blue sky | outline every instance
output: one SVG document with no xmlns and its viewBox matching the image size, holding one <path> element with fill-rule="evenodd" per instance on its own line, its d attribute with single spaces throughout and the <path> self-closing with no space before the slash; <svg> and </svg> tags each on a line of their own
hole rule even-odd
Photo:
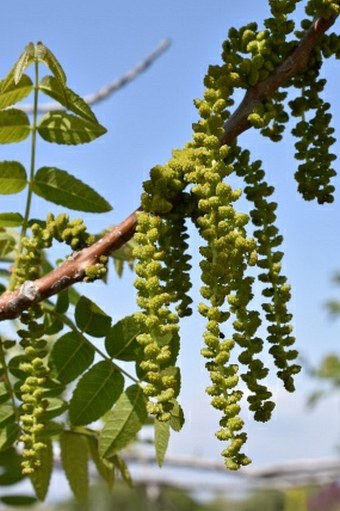
<svg viewBox="0 0 340 511">
<path fill-rule="evenodd" d="M 17 0 L 3 7 L 0 52 L 0 75 L 4 77 L 28 41 L 43 41 L 56 55 L 67 73 L 69 86 L 81 95 L 92 92 L 131 69 L 165 38 L 171 38 L 171 48 L 147 72 L 95 109 L 96 114 L 109 133 L 92 144 L 70 148 L 38 143 L 37 166 L 52 164 L 70 172 L 97 189 L 115 207 L 112 213 L 87 218 L 91 229 L 97 230 L 120 221 L 138 205 L 142 181 L 147 178 L 149 167 L 167 161 L 174 147 L 180 147 L 191 137 L 191 123 L 197 119 L 193 99 L 201 95 L 203 78 L 208 65 L 219 61 L 221 44 L 230 26 L 238 26 L 254 20 L 260 22 L 268 13 L 267 0 L 202 0 L 140 1 L 134 0 L 83 2 L 76 0 L 54 2 Z M 339 350 L 340 324 L 330 321 L 323 306 L 326 300 L 337 295 L 338 290 L 331 285 L 331 274 L 340 268 L 339 206 L 340 197 L 338 189 L 335 204 L 323 207 L 302 201 L 296 190 L 293 140 L 288 133 L 283 142 L 277 145 L 262 139 L 254 130 L 241 136 L 239 140 L 251 150 L 255 158 L 261 158 L 268 173 L 268 181 L 274 184 L 279 205 L 278 222 L 285 239 L 285 270 L 293 287 L 292 307 L 295 331 L 301 353 L 313 363 L 317 363 L 324 353 Z M 272 422 L 265 425 L 250 425 L 249 451 L 256 464 L 332 455 L 335 442 L 340 439 L 338 402 L 330 400 L 312 413 L 307 412 L 304 403 L 313 385 L 304 374 L 297 379 L 298 390 L 295 395 L 287 395 L 273 381 L 273 387 L 278 399 L 277 411 Z M 187 426 L 171 443 L 172 452 L 192 452 L 210 457 L 218 456 L 221 446 L 213 437 L 218 418 L 208 406 L 208 399 L 201 396 L 207 381 L 200 355 L 202 321 L 198 317 L 183 324 L 183 402 L 188 411 Z M 116 278 L 105 293 L 98 285 L 81 290 L 86 294 L 94 294 L 102 307 L 116 319 L 135 310 L 134 299 L 130 286 L 134 276 L 127 274 L 120 283 Z M 338 103 L 339 67 L 335 61 L 326 64 L 325 73 L 331 77 L 325 95 L 334 106 L 333 126 L 340 127 Z M 20 159 L 24 164 L 29 154 L 29 144 L 0 147 L 0 159 Z M 25 195 L 2 198 L 4 209 L 13 210 L 23 208 Z M 37 199 L 33 205 L 33 214 L 37 215 L 50 208 Z M 327 421 L 327 435 L 319 435 L 323 428 Z M 339 142 L 334 149 L 339 154 Z M 193 250 L 198 245 L 194 237 Z"/>
</svg>

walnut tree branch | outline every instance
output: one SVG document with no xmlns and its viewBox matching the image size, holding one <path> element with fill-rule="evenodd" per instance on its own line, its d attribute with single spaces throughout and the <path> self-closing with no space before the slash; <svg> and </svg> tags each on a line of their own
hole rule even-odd
<svg viewBox="0 0 340 511">
<path fill-rule="evenodd" d="M 22 311 L 30 307 L 33 303 L 41 301 L 83 280 L 86 275 L 85 269 L 99 262 L 101 256 L 109 254 L 120 247 L 132 237 L 135 231 L 137 223 L 136 212 L 132 212 L 123 222 L 106 234 L 98 241 L 91 246 L 74 254 L 53 271 L 34 281 L 25 282 L 19 290 L 13 292 L 7 291 L 0 296 L 0 320 L 13 319 L 19 316 Z M 268 79 L 264 80 L 248 90 L 239 106 L 226 122 L 224 128 L 225 132 L 221 142 L 229 144 L 240 134 L 251 127 L 248 118 L 255 105 L 261 102 L 275 92 L 279 87 L 284 85 L 290 78 L 306 68 L 313 49 L 324 34 L 334 24 L 335 18 L 325 19 L 317 18 L 294 50 Z"/>
</svg>

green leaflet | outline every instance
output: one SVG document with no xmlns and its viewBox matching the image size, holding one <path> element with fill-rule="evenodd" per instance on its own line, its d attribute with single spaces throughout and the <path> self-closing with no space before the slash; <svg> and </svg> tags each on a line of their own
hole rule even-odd
<svg viewBox="0 0 340 511">
<path fill-rule="evenodd" d="M 61 433 L 60 437 L 61 460 L 67 478 L 71 488 L 75 496 L 80 503 L 85 503 L 87 499 L 89 482 L 88 475 L 88 447 L 86 438 L 82 435 L 69 431 Z"/>
<path fill-rule="evenodd" d="M 66 75 L 61 65 L 53 53 L 43 43 L 39 41 L 36 45 L 35 50 L 36 57 L 39 61 L 44 63 L 50 70 L 61 85 L 66 85 Z"/>
<path fill-rule="evenodd" d="M 142 389 L 139 385 L 132 385 L 123 393 L 117 402 L 113 410 L 108 416 L 106 423 L 99 438 L 99 454 L 103 457 L 109 458 L 118 451 L 127 446 L 130 442 L 134 440 L 138 432 L 147 420 L 146 401 Z"/>
<path fill-rule="evenodd" d="M 81 331 L 86 333 L 94 337 L 104 337 L 107 333 L 111 325 L 111 317 L 109 316 L 93 302 L 85 296 L 81 296 L 76 306 L 75 313 L 75 317 L 76 323 L 78 327 Z"/>
<path fill-rule="evenodd" d="M 28 117 L 25 113 L 20 110 L 12 108 L 13 109 L 4 110 L 0 111 L 0 144 L 5 144 L 19 142 L 27 138 L 30 132 L 30 125 Z"/>
<path fill-rule="evenodd" d="M 0 227 L 16 227 L 22 225 L 23 221 L 23 216 L 19 213 L 9 212 L 5 212 L 7 213 L 0 213 Z"/>
<path fill-rule="evenodd" d="M 72 90 L 66 87 L 63 87 L 55 77 L 51 76 L 46 76 L 40 81 L 39 88 L 42 92 L 51 97 L 65 107 L 84 119 L 92 123 L 98 123 L 96 116 L 86 102 Z"/>
<path fill-rule="evenodd" d="M 173 430 L 177 432 L 181 430 L 184 424 L 185 420 L 183 410 L 179 403 L 176 400 L 173 407 L 171 411 L 171 418 L 169 422 L 170 426 Z"/>
<path fill-rule="evenodd" d="M 15 83 L 13 73 L 4 80 L 0 81 L 0 109 L 6 108 L 18 102 L 28 96 L 32 92 L 33 88 L 33 84 L 30 78 L 26 75 L 22 75 L 22 76 L 18 83 Z"/>
<path fill-rule="evenodd" d="M 21 458 L 14 447 L 11 447 L 5 451 L 0 452 L 0 486 L 8 486 L 14 484 L 23 479 L 23 476 L 21 472 Z"/>
<path fill-rule="evenodd" d="M 36 174 L 32 186 L 33 192 L 47 200 L 56 204 L 64 206 L 70 209 L 89 212 L 98 213 L 109 212 L 112 208 L 108 202 L 89 186 L 84 183 L 65 171 L 54 167 L 41 167 Z"/>
<path fill-rule="evenodd" d="M 61 382 L 66 384 L 74 380 L 88 368 L 92 364 L 94 356 L 94 350 L 81 336 L 74 332 L 70 332 L 65 334 L 56 341 L 52 349 L 49 360 L 49 364 L 55 371 L 57 379 Z"/>
<path fill-rule="evenodd" d="M 105 347 L 108 354 L 113 358 L 114 358 L 126 361 L 131 361 L 136 359 L 136 352 L 139 348 L 139 344 L 137 343 L 136 338 L 141 332 L 140 326 L 134 315 L 132 315 L 124 318 L 111 327 L 105 339 Z"/>
<path fill-rule="evenodd" d="M 26 171 L 24 167 L 21 163 L 14 161 L 2 161 L 0 164 L 0 194 L 13 194 L 17 193 L 21 191 L 26 187 L 27 183 L 27 176 Z"/>
<path fill-rule="evenodd" d="M 43 139 L 49 142 L 54 143 L 68 145 L 76 145 L 90 142 L 105 134 L 107 130 L 101 125 L 99 123 L 91 122 L 71 114 L 64 112 L 52 112 L 44 115 L 41 120 L 38 127 L 38 132 Z"/>
<path fill-rule="evenodd" d="M 91 457 L 97 469 L 98 473 L 107 484 L 110 491 L 112 490 L 115 480 L 114 465 L 112 461 L 101 458 L 98 451 L 98 441 L 96 437 L 92 436 L 87 437 Z"/>
<path fill-rule="evenodd" d="M 10 395 L 7 387 L 3 381 L 0 381 L 0 404 L 5 402 L 9 399 Z"/>
<path fill-rule="evenodd" d="M 10 235 L 6 232 L 2 232 L 0 229 L 0 257 L 4 257 L 5 256 L 14 250 L 15 244 L 15 239 Z"/>
<path fill-rule="evenodd" d="M 13 75 L 14 81 L 17 85 L 22 77 L 24 71 L 30 66 L 33 61 L 34 63 L 35 51 L 34 45 L 31 41 L 25 48 L 24 52 L 22 53 L 8 76 Z"/>
<path fill-rule="evenodd" d="M 49 397 L 48 400 L 48 405 L 47 409 L 43 412 L 42 417 L 43 420 L 46 421 L 58 416 L 62 414 L 67 408 L 67 404 L 65 401 L 58 397 Z"/>
<path fill-rule="evenodd" d="M 125 462 L 122 458 L 117 455 L 113 455 L 111 459 L 115 467 L 119 472 L 122 478 L 129 487 L 132 488 L 133 486 L 133 482 L 128 468 Z"/>
<path fill-rule="evenodd" d="M 121 373 L 115 367 L 111 361 L 101 361 L 94 365 L 87 373 L 83 375 L 79 381 L 71 399 L 69 409 L 69 414 L 70 420 L 73 425 L 83 425 L 88 424 L 102 417 L 112 406 L 122 393 L 124 386 L 124 379 Z"/>
<path fill-rule="evenodd" d="M 39 451 L 39 456 L 40 466 L 34 472 L 31 477 L 32 484 L 34 488 L 36 496 L 40 501 L 44 500 L 47 494 L 52 473 L 53 465 L 53 451 L 52 444 L 51 440 L 44 440 L 45 448 Z"/>
<path fill-rule="evenodd" d="M 170 426 L 169 422 L 161 422 L 155 419 L 154 426 L 154 430 L 155 434 L 154 441 L 155 445 L 156 455 L 157 462 L 160 467 L 163 465 L 164 459 L 168 445 L 169 440 L 170 436 Z"/>
</svg>

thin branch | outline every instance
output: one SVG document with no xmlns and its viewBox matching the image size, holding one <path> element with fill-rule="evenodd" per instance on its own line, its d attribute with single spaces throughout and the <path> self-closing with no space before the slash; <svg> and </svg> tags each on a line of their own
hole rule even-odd
<svg viewBox="0 0 340 511">
<path fill-rule="evenodd" d="M 97 91 L 84 96 L 84 100 L 90 105 L 94 105 L 108 98 L 123 87 L 137 78 L 144 72 L 169 48 L 171 43 L 169 39 L 164 39 L 159 45 L 138 64 L 133 68 L 117 79 L 101 88 Z M 38 112 L 43 113 L 51 111 L 60 110 L 61 107 L 59 103 L 55 102 L 51 102 L 43 104 L 38 107 Z M 24 105 L 20 108 L 26 113 L 30 114 L 34 111 L 31 105 Z"/>
<path fill-rule="evenodd" d="M 85 269 L 99 262 L 100 256 L 107 255 L 120 247 L 132 237 L 135 231 L 137 223 L 136 212 L 133 212 L 129 217 L 93 245 L 73 255 L 60 266 L 53 271 L 34 282 L 28 281 L 18 291 L 12 292 L 7 291 L 0 296 L 0 320 L 13 319 L 19 316 L 22 311 L 30 307 L 33 303 L 41 301 L 83 280 L 86 275 Z M 228 120 L 225 125 L 225 134 L 221 142 L 229 144 L 240 134 L 251 127 L 248 118 L 255 105 L 274 93 L 279 87 L 283 85 L 294 75 L 305 69 L 313 49 L 326 31 L 333 25 L 335 18 L 327 20 L 318 17 L 314 22 L 301 41 L 291 54 L 268 79 L 258 84 L 247 91 L 243 100 L 232 116 Z"/>
</svg>

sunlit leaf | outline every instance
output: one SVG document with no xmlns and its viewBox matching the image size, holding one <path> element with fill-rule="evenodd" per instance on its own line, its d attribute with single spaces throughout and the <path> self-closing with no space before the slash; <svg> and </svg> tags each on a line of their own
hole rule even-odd
<svg viewBox="0 0 340 511">
<path fill-rule="evenodd" d="M 108 458 L 125 447 L 134 440 L 138 432 L 144 424 L 147 418 L 146 403 L 142 388 L 138 385 L 132 385 L 123 393 L 117 402 L 112 411 L 108 414 L 106 423 L 100 435 L 99 442 L 99 452 L 102 457 L 108 457 Z"/>
<path fill-rule="evenodd" d="M 131 361 L 136 359 L 136 351 L 139 349 L 139 345 L 136 340 L 136 337 L 140 334 L 141 330 L 140 325 L 134 315 L 132 315 L 124 318 L 111 327 L 105 339 L 105 347 L 107 352 L 111 357 L 126 361 Z"/>
<path fill-rule="evenodd" d="M 127 484 L 131 489 L 133 485 L 133 483 L 130 472 L 125 462 L 122 458 L 117 455 L 113 455 L 111 459 L 115 467 L 119 472 L 122 478 Z"/>
<path fill-rule="evenodd" d="M 104 337 L 107 333 L 111 325 L 111 317 L 106 314 L 100 307 L 85 296 L 81 296 L 76 306 L 75 313 L 76 324 L 80 330 L 94 337 Z"/>
<path fill-rule="evenodd" d="M 61 65 L 55 56 L 50 49 L 46 47 L 43 43 L 39 41 L 35 47 L 36 55 L 39 61 L 44 63 L 48 67 L 60 84 L 65 85 L 66 83 L 66 75 Z"/>
<path fill-rule="evenodd" d="M 44 440 L 45 447 L 39 451 L 39 460 L 40 466 L 36 468 L 34 472 L 31 476 L 31 480 L 37 497 L 40 501 L 44 500 L 47 494 L 49 486 L 52 473 L 53 465 L 53 453 L 52 444 L 51 440 Z"/>
<path fill-rule="evenodd" d="M 28 96 L 32 92 L 33 88 L 33 84 L 30 78 L 26 75 L 22 75 L 22 76 L 18 83 L 15 83 L 13 73 L 9 78 L 4 80 L 0 82 L 0 109 L 6 108 L 18 102 Z"/>
<path fill-rule="evenodd" d="M 113 405 L 122 393 L 124 386 L 124 379 L 122 375 L 110 361 L 101 361 L 90 368 L 88 372 L 83 375 L 79 381 L 71 399 L 69 409 L 69 414 L 70 420 L 73 425 L 83 425 L 88 424 L 102 417 Z"/>
<path fill-rule="evenodd" d="M 44 115 L 39 124 L 38 128 L 38 132 L 43 139 L 49 142 L 54 143 L 68 145 L 76 145 L 90 142 L 105 134 L 107 130 L 100 124 L 86 120 L 69 113 L 63 112 L 52 112 Z"/>
<path fill-rule="evenodd" d="M 0 426 L 3 427 L 7 425 L 8 423 L 12 422 L 15 416 L 14 410 L 12 404 L 10 403 L 3 403 L 0 408 Z"/>
<path fill-rule="evenodd" d="M 71 488 L 75 496 L 80 503 L 85 503 L 87 499 L 89 482 L 88 475 L 88 447 L 86 438 L 80 434 L 75 433 L 67 431 L 69 432 L 63 432 L 60 436 L 61 460 L 67 478 Z"/>
<path fill-rule="evenodd" d="M 157 462 L 160 467 L 163 465 L 164 459 L 168 445 L 169 440 L 170 436 L 170 426 L 169 422 L 161 422 L 155 419 L 154 426 L 155 435 L 154 440 L 155 445 L 156 457 Z"/>
<path fill-rule="evenodd" d="M 91 364 L 94 358 L 94 350 L 90 344 L 86 343 L 83 337 L 74 332 L 69 332 L 58 339 L 53 346 L 50 356 L 49 363 L 56 371 L 56 377 L 63 383 L 69 383 L 85 371 Z"/>
<path fill-rule="evenodd" d="M 27 178 L 26 171 L 24 167 L 21 163 L 14 161 L 2 161 L 0 164 L 0 194 L 14 194 L 19 192 L 23 190 L 27 184 Z"/>
<path fill-rule="evenodd" d="M 60 82 L 53 76 L 45 76 L 41 81 L 38 88 L 44 93 L 51 97 L 58 102 L 68 110 L 70 110 L 79 116 L 92 123 L 98 123 L 96 116 L 86 102 L 72 90 L 66 87 L 61 86 Z"/>
<path fill-rule="evenodd" d="M 29 136 L 30 132 L 30 123 L 27 115 L 23 111 L 16 109 L 12 108 L 7 110 L 0 110 L 0 144 L 5 144 L 19 142 L 25 139 Z"/>
<path fill-rule="evenodd" d="M 41 167 L 36 174 L 32 186 L 33 192 L 47 200 L 56 204 L 64 206 L 70 209 L 89 212 L 100 213 L 107 212 L 112 209 L 108 202 L 89 186 L 65 171 L 54 167 Z"/>
<path fill-rule="evenodd" d="M 56 417 L 62 414 L 67 408 L 67 404 L 64 400 L 59 397 L 49 397 L 48 400 L 48 405 L 46 409 L 43 413 L 42 415 L 42 419 L 46 421 Z"/>
<path fill-rule="evenodd" d="M 25 48 L 24 52 L 20 56 L 13 68 L 11 72 L 13 76 L 15 83 L 18 84 L 23 76 L 23 72 L 29 67 L 34 60 L 34 56 L 35 52 L 34 45 L 31 41 Z"/>
<path fill-rule="evenodd" d="M 0 213 L 0 227 L 16 227 L 22 225 L 23 221 L 23 216 L 19 213 L 10 212 L 6 212 L 4 213 Z"/>
</svg>

